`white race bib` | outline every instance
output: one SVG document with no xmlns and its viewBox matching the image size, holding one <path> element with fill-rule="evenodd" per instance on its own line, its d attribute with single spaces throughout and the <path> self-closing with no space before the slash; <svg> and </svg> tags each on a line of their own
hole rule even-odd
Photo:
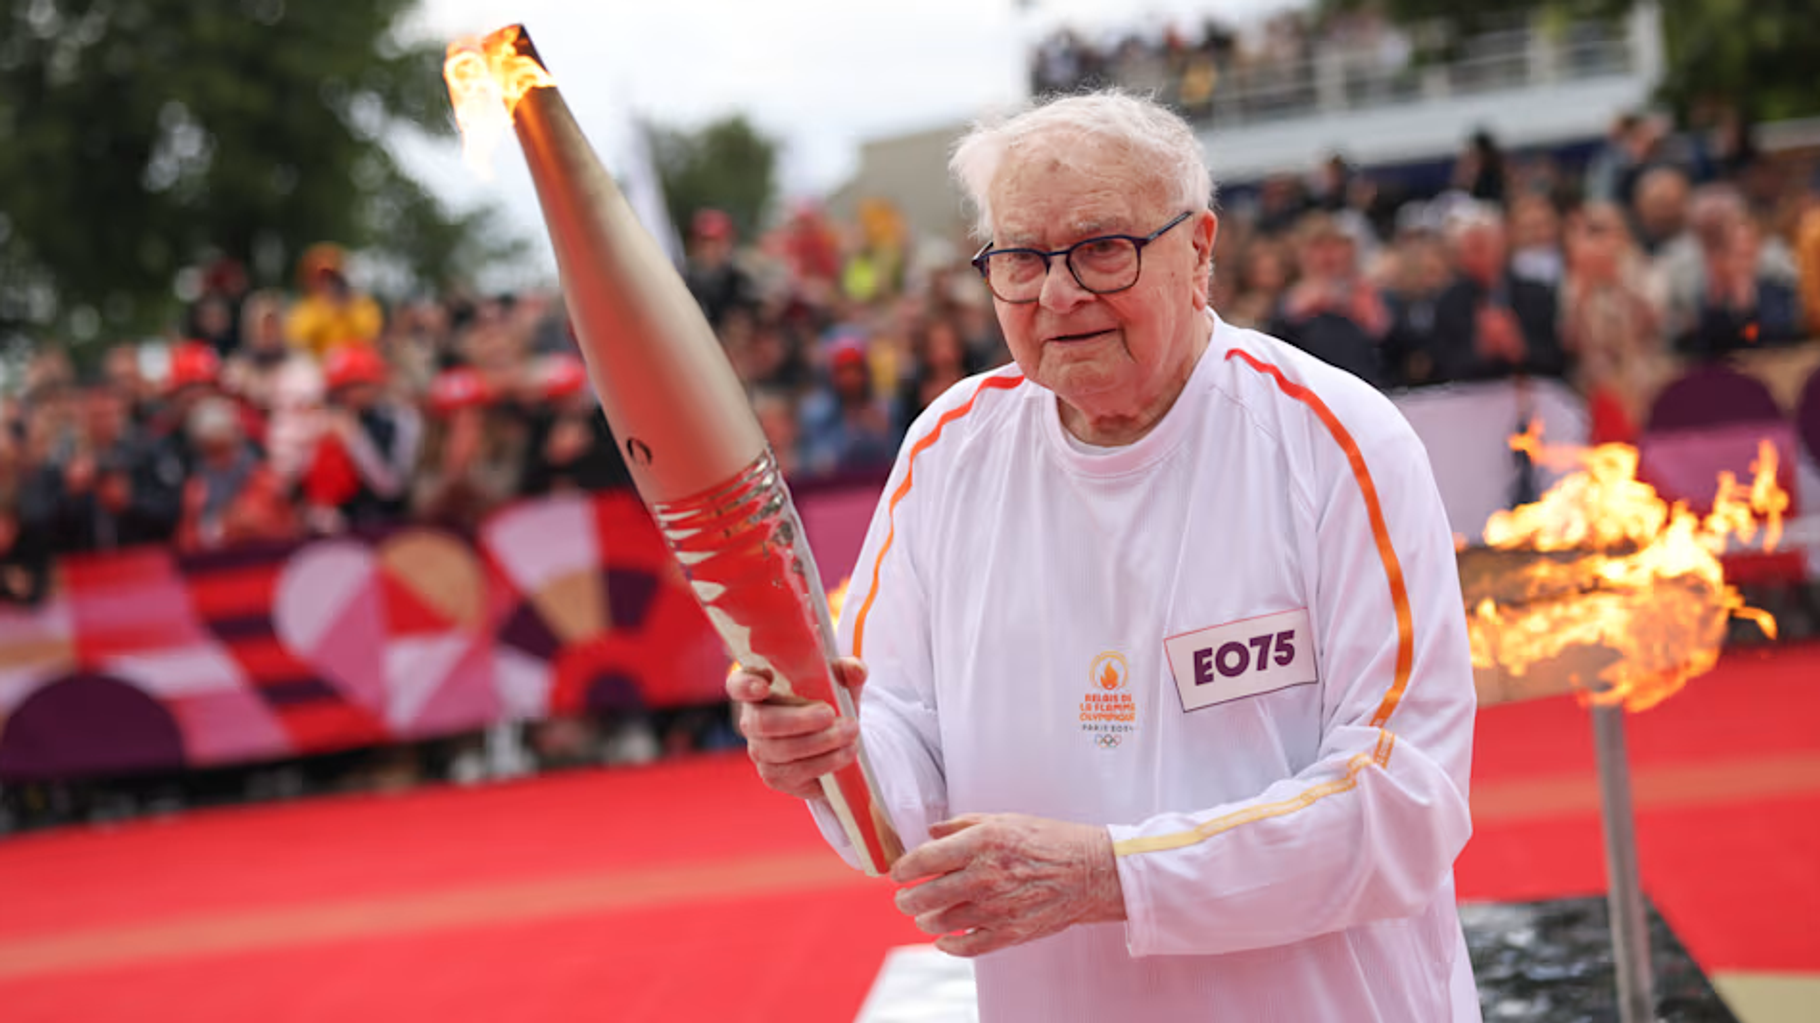
<svg viewBox="0 0 1820 1023">
<path fill-rule="evenodd" d="M 1305 608 L 1256 617 L 1165 638 L 1166 655 L 1185 711 L 1317 681 L 1310 616 Z"/>
</svg>

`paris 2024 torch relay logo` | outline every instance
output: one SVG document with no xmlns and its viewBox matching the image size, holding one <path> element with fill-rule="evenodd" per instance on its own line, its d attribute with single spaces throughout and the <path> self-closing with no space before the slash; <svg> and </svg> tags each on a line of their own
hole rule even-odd
<svg viewBox="0 0 1820 1023">
<path fill-rule="evenodd" d="M 1100 748 L 1110 750 L 1118 747 L 1126 735 L 1135 731 L 1137 706 L 1130 688 L 1130 670 L 1126 658 L 1120 652 L 1108 651 L 1095 656 L 1089 667 L 1090 689 L 1083 696 L 1079 709 L 1080 727 Z"/>
</svg>

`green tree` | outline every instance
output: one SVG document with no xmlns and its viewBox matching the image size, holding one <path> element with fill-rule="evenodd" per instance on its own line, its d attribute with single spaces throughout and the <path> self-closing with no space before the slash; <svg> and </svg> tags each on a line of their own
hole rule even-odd
<svg viewBox="0 0 1820 1023">
<path fill-rule="evenodd" d="M 1751 121 L 1772 120 L 1820 113 L 1820 91 L 1814 87 L 1815 68 L 1820 66 L 1820 19 L 1811 0 L 1658 0 L 1664 37 L 1665 65 L 1659 96 L 1683 115 L 1710 100 L 1734 105 Z M 1404 24 L 1439 20 L 1451 23 L 1462 35 L 1510 15 L 1540 15 L 1545 24 L 1559 25 L 1570 19 L 1620 19 L 1637 7 L 1642 0 L 1480 0 L 1470 5 L 1451 0 L 1320 0 L 1320 6 L 1331 8 L 1377 7 Z"/>
<path fill-rule="evenodd" d="M 462 278 L 499 253 L 488 211 L 458 213 L 447 209 L 399 167 L 386 144 L 388 134 L 406 129 L 446 136 L 453 131 L 440 76 L 440 46 L 403 41 L 398 28 L 417 0 L 211 0 L 0 0 L 0 342 L 13 347 L 49 334 L 75 340 L 156 329 L 172 321 L 176 272 L 215 252 L 241 259 L 260 283 L 284 283 L 301 249 L 322 240 L 371 251 L 426 285 Z"/>
<path fill-rule="evenodd" d="M 743 115 L 734 114 L 693 131 L 657 126 L 651 130 L 651 151 L 671 219 L 685 233 L 696 210 L 712 207 L 727 212 L 743 237 L 751 238 L 761 224 L 775 193 L 776 143 L 755 129 Z"/>
</svg>

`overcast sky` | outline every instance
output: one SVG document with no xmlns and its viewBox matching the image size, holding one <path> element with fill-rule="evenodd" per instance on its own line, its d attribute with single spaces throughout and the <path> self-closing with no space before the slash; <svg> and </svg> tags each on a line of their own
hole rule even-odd
<svg viewBox="0 0 1820 1023">
<path fill-rule="evenodd" d="M 1173 21 L 1190 28 L 1210 13 L 1243 25 L 1296 0 L 1036 0 L 1032 10 L 1019 10 L 1013 0 L 651 0 L 599 3 L 582 0 L 425 0 L 415 32 L 436 39 L 485 32 L 516 21 L 525 24 L 585 130 L 610 165 L 621 159 L 629 116 L 636 115 L 668 124 L 694 126 L 732 112 L 743 112 L 783 146 L 782 181 L 786 195 L 819 194 L 836 187 L 851 173 L 860 141 L 960 121 L 1023 98 L 1026 43 L 1061 21 L 1087 28 L 1154 27 Z M 501 202 L 517 230 L 542 234 L 535 198 L 520 156 L 511 146 L 495 160 L 496 180 L 483 184 L 463 165 L 454 146 L 402 145 L 408 164 L 458 204 L 489 194 Z"/>
</svg>

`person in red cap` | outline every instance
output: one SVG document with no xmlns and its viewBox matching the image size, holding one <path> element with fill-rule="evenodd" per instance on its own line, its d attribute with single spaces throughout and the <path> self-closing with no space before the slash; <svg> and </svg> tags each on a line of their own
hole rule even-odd
<svg viewBox="0 0 1820 1023">
<path fill-rule="evenodd" d="M 415 409 L 387 397 L 388 368 L 376 351 L 362 344 L 334 346 L 324 366 L 328 408 L 325 425 L 301 480 L 310 526 L 320 532 L 338 532 L 346 528 L 378 525 L 400 518 L 406 509 L 412 469 L 416 463 L 422 427 Z"/>
<path fill-rule="evenodd" d="M 370 346 L 378 339 L 383 326 L 383 311 L 371 297 L 353 290 L 346 276 L 344 255 L 340 247 L 323 242 L 308 249 L 299 261 L 298 284 L 304 295 L 293 307 L 286 321 L 286 334 L 293 345 L 317 358 L 324 358 L 332 347 L 350 344 Z"/>
<path fill-rule="evenodd" d="M 529 450 L 521 494 L 530 496 L 571 489 L 591 491 L 631 487 L 631 478 L 617 443 L 599 407 L 581 360 L 571 353 L 546 356 L 532 374 L 535 382 L 534 403 L 529 411 Z"/>
<path fill-rule="evenodd" d="M 879 395 L 874 387 L 865 342 L 853 335 L 837 339 L 828 350 L 827 386 L 811 393 L 802 404 L 804 469 L 818 475 L 883 470 L 891 466 L 902 433 L 893 398 Z"/>
<path fill-rule="evenodd" d="M 757 285 L 735 259 L 736 233 L 729 214 L 717 209 L 705 208 L 697 211 L 692 219 L 684 277 L 689 288 L 717 333 L 725 319 L 734 310 L 753 310 L 758 304 Z"/>
<path fill-rule="evenodd" d="M 169 348 L 167 373 L 164 380 L 162 404 L 152 421 L 152 433 L 167 450 L 176 456 L 186 476 L 194 463 L 194 453 L 185 428 L 190 410 L 199 400 L 221 393 L 222 363 L 210 343 L 186 339 Z M 256 445 L 263 444 L 265 423 L 259 412 L 243 402 L 235 402 L 244 433 Z"/>
<path fill-rule="evenodd" d="M 412 510 L 418 518 L 467 529 L 477 528 L 488 513 L 516 496 L 525 459 L 525 433 L 515 417 L 502 408 L 501 396 L 478 370 L 463 366 L 445 370 L 432 382 L 428 398 L 431 416 L 412 494 Z"/>
</svg>

